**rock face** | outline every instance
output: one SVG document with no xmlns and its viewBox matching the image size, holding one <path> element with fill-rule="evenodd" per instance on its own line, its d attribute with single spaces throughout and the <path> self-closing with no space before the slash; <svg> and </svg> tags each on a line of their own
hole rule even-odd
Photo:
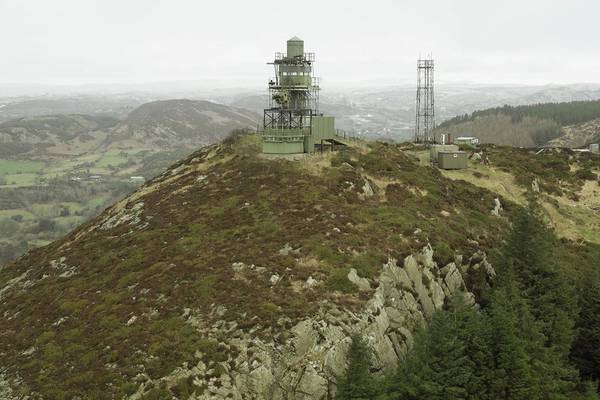
<svg viewBox="0 0 600 400">
<path fill-rule="evenodd" d="M 323 300 L 317 314 L 300 321 L 291 328 L 287 337 L 273 340 L 255 336 L 256 330 L 246 331 L 238 328 L 235 322 L 220 321 L 212 326 L 203 325 L 202 320 L 189 315 L 189 320 L 208 337 L 221 341 L 225 348 L 237 348 L 237 356 L 216 365 L 208 366 L 202 362 L 176 371 L 161 380 L 169 386 L 182 377 L 193 377 L 195 386 L 205 390 L 197 390 L 191 399 L 287 399 L 302 400 L 331 398 L 336 389 L 336 377 L 342 375 L 346 367 L 346 355 L 351 342 L 350 335 L 362 334 L 373 351 L 375 368 L 381 372 L 393 369 L 401 356 L 413 345 L 413 332 L 424 323 L 453 296 L 463 296 L 469 304 L 475 305 L 473 294 L 467 290 L 460 271 L 466 274 L 473 264 L 479 268 L 482 264 L 490 278 L 496 273 L 481 252 L 462 262 L 464 257 L 457 257 L 457 261 L 440 268 L 434 261 L 432 248 L 428 246 L 418 253 L 408 256 L 401 262 L 392 258 L 384 265 L 374 285 L 369 286 L 368 280 L 351 271 L 348 278 L 362 290 L 370 291 L 370 298 L 359 312 L 352 312 Z M 161 383 L 148 381 L 142 384 L 137 392 L 130 399 L 141 399 L 146 388 Z M 215 376 L 216 370 L 223 371 Z"/>
</svg>

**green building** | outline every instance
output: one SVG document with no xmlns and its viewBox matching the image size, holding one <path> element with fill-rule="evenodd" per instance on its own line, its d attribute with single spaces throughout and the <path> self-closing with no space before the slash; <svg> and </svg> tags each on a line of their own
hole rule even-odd
<svg viewBox="0 0 600 400">
<path fill-rule="evenodd" d="M 430 148 L 430 160 L 431 164 L 437 164 L 438 158 L 438 153 L 441 152 L 454 152 L 459 151 L 459 146 L 450 144 L 451 145 L 445 144 L 433 144 Z"/>
<path fill-rule="evenodd" d="M 438 151 L 437 156 L 437 162 L 438 168 L 447 170 L 458 169 L 466 169 L 468 166 L 468 160 L 467 153 L 462 151 Z"/>
<path fill-rule="evenodd" d="M 313 75 L 314 53 L 304 53 L 304 43 L 300 38 L 295 37 L 287 41 L 287 53 L 276 53 L 274 61 L 268 64 L 274 65 L 275 75 L 269 82 L 269 108 L 264 110 L 263 132 L 262 139 L 264 153 L 279 154 L 309 153 L 314 152 L 316 148 L 335 143 L 336 130 L 334 117 L 319 113 L 319 87 L 318 80 Z"/>
</svg>

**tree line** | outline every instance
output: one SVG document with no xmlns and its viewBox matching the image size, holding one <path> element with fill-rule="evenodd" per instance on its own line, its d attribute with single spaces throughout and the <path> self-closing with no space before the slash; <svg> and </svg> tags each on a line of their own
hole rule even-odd
<svg viewBox="0 0 600 400">
<path fill-rule="evenodd" d="M 532 117 L 551 120 L 562 126 L 576 124 L 590 121 L 595 119 L 600 118 L 600 100 L 595 100 L 591 101 L 580 101 L 557 103 L 541 103 L 530 105 L 526 105 L 512 106 L 508 105 L 476 111 L 470 114 L 466 114 L 455 117 L 440 124 L 438 128 L 445 128 L 462 123 L 472 121 L 480 117 L 499 115 L 505 115 L 510 116 L 513 123 L 521 122 L 526 117 Z"/>
<path fill-rule="evenodd" d="M 514 220 L 513 229 L 503 250 L 503 262 L 497 266 L 498 275 L 493 285 L 482 296 L 482 309 L 469 308 L 457 297 L 443 310 L 437 312 L 427 326 L 417 333 L 413 348 L 400 362 L 396 371 L 389 376 L 379 377 L 371 373 L 371 354 L 363 337 L 353 337 L 346 373 L 338 381 L 337 400 L 360 399 L 405 400 L 435 399 L 508 400 L 598 399 L 598 381 L 600 377 L 600 275 L 597 270 L 585 279 L 585 288 L 576 293 L 573 284 L 562 275 L 552 257 L 553 236 L 531 211 L 524 211 Z"/>
</svg>

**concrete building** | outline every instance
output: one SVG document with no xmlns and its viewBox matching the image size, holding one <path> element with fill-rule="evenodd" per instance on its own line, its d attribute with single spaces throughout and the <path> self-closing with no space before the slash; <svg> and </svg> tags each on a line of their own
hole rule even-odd
<svg viewBox="0 0 600 400">
<path fill-rule="evenodd" d="M 279 154 L 310 153 L 327 145 L 333 146 L 336 142 L 335 119 L 331 116 L 325 116 L 319 112 L 318 98 L 320 89 L 317 78 L 313 76 L 314 53 L 304 53 L 304 43 L 300 38 L 295 37 L 287 41 L 287 53 L 276 53 L 272 64 L 275 70 L 275 76 L 269 82 L 269 107 L 264 112 L 262 147 L 264 153 Z"/>
</svg>

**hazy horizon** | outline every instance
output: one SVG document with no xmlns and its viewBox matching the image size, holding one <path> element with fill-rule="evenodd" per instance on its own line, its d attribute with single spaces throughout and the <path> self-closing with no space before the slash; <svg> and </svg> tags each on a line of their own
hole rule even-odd
<svg viewBox="0 0 600 400">
<path fill-rule="evenodd" d="M 600 58 L 594 42 L 597 35 L 595 16 L 600 12 L 600 4 L 582 0 L 571 1 L 567 7 L 553 7 L 539 0 L 527 1 L 481 2 L 473 0 L 462 0 L 450 3 L 438 0 L 416 4 L 406 1 L 376 0 L 367 4 L 355 1 L 303 2 L 297 20 L 290 20 L 288 11 L 275 1 L 201 3 L 184 0 L 173 2 L 159 0 L 118 2 L 113 0 L 99 2 L 87 0 L 60 0 L 49 2 L 27 0 L 19 2 L 0 0 L 0 52 L 4 61 L 0 64 L 0 83 L 7 85 L 119 85 L 189 81 L 227 83 L 231 86 L 261 87 L 272 73 L 267 63 L 276 51 L 284 51 L 287 38 L 298 36 L 304 39 L 306 51 L 316 52 L 316 72 L 331 86 L 365 84 L 397 85 L 414 83 L 416 58 L 421 54 L 432 53 L 436 61 L 436 83 L 464 82 L 482 84 L 537 85 L 594 82 L 600 74 Z"/>
</svg>

